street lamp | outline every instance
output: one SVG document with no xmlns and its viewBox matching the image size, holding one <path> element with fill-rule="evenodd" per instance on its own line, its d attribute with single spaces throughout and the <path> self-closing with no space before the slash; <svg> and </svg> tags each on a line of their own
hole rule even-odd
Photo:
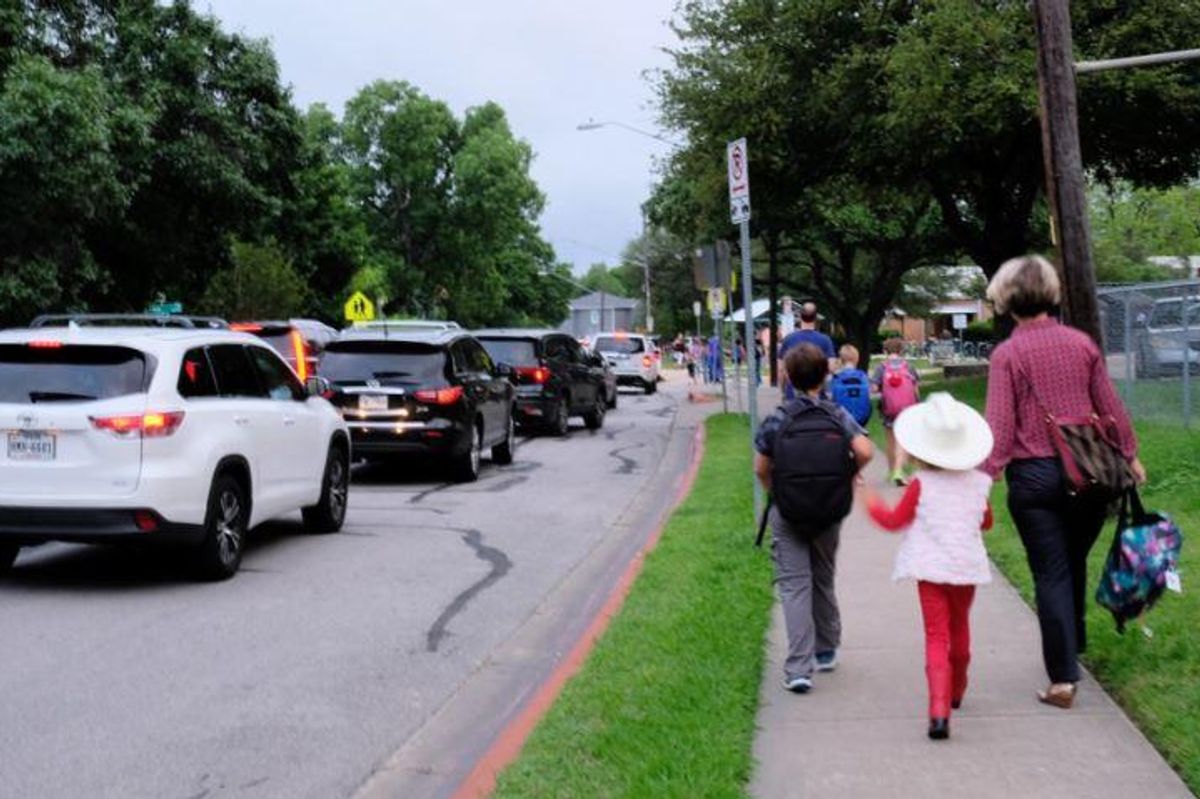
<svg viewBox="0 0 1200 799">
<path fill-rule="evenodd" d="M 577 124 L 576 129 L 580 131 L 587 131 L 596 130 L 605 127 L 618 127 L 637 134 L 660 141 L 676 149 L 681 149 L 683 145 L 679 142 L 666 137 L 662 135 L 617 121 L 598 121 L 589 118 L 587 122 Z"/>
</svg>

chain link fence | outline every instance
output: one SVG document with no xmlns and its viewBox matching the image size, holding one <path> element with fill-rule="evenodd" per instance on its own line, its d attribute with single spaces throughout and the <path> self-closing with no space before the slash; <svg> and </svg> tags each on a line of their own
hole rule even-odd
<svg viewBox="0 0 1200 799">
<path fill-rule="evenodd" d="M 1097 290 L 1108 371 L 1135 419 L 1152 420 L 1190 426 L 1193 422 L 1196 395 L 1200 390 L 1200 280 L 1106 286 Z"/>
</svg>

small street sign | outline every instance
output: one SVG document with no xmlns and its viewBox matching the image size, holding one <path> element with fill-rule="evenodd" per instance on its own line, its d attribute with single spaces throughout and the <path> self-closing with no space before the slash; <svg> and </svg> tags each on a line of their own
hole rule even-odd
<svg viewBox="0 0 1200 799">
<path fill-rule="evenodd" d="M 737 224 L 749 221 L 751 213 L 748 159 L 747 147 L 745 138 L 741 138 L 727 144 L 727 164 L 731 217 L 732 223 Z"/>
<path fill-rule="evenodd" d="M 147 313 L 157 315 L 171 315 L 183 313 L 183 306 L 181 302 L 175 301 L 170 302 L 164 301 L 159 301 L 150 304 L 147 309 Z"/>
<path fill-rule="evenodd" d="M 968 314 L 953 314 L 952 319 L 952 325 L 955 330 L 965 330 L 968 326 Z"/>
<path fill-rule="evenodd" d="M 344 309 L 345 320 L 353 322 L 363 322 L 375 320 L 375 308 L 373 303 L 362 291 L 354 293 L 345 304 Z"/>
<path fill-rule="evenodd" d="M 710 314 L 715 320 L 723 317 L 726 306 L 726 300 L 725 289 L 718 287 L 708 288 L 707 297 L 707 303 Z"/>
</svg>

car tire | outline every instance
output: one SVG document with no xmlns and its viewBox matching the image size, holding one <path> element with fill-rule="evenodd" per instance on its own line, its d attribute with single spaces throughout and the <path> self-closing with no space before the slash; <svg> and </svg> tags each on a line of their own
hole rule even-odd
<svg viewBox="0 0 1200 799">
<path fill-rule="evenodd" d="M 593 409 L 584 415 L 584 419 L 585 425 L 588 430 L 600 430 L 603 426 L 607 404 L 603 397 L 598 397 Z"/>
<path fill-rule="evenodd" d="M 647 381 L 644 385 L 644 390 L 646 395 L 651 395 L 657 392 L 657 385 L 656 381 Z"/>
<path fill-rule="evenodd" d="M 350 478 L 349 458 L 343 445 L 334 444 L 330 447 L 323 475 L 321 496 L 318 504 L 301 509 L 304 526 L 312 533 L 334 533 L 340 531 L 344 523 L 347 510 Z"/>
<path fill-rule="evenodd" d="M 452 475 L 455 482 L 464 483 L 475 482 L 478 478 L 480 473 L 482 453 L 482 440 L 483 432 L 481 426 L 477 424 L 473 427 L 471 444 L 466 453 L 453 457 L 452 466 Z"/>
<path fill-rule="evenodd" d="M 246 489 L 240 481 L 229 475 L 225 474 L 218 476 L 211 487 L 204 527 L 204 538 L 198 549 L 195 567 L 198 576 L 202 579 L 215 581 L 231 578 L 240 568 L 247 534 L 250 508 Z"/>
<path fill-rule="evenodd" d="M 0 545 L 0 576 L 9 573 L 20 551 L 20 546 L 7 544 Z"/>
<path fill-rule="evenodd" d="M 503 466 L 509 465 L 514 461 L 515 445 L 515 423 L 510 412 L 508 420 L 506 438 L 499 445 L 495 446 L 491 449 L 491 454 L 493 463 Z"/>
<path fill-rule="evenodd" d="M 560 397 L 551 428 L 551 432 L 558 437 L 566 437 L 569 433 L 569 425 L 570 413 L 569 402 L 566 396 Z"/>
</svg>

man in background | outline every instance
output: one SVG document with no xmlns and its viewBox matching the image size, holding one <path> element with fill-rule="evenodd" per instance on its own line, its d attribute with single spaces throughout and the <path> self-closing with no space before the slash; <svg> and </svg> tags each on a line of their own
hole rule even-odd
<svg viewBox="0 0 1200 799">
<path fill-rule="evenodd" d="M 783 363 L 789 350 L 803 343 L 809 343 L 817 347 L 830 362 L 830 371 L 836 370 L 836 352 L 832 341 L 829 336 L 817 330 L 818 310 L 814 302 L 809 301 L 802 304 L 800 310 L 800 327 L 785 337 L 779 347 L 779 372 L 783 387 L 785 399 L 795 399 L 795 393 L 787 378 L 787 373 Z"/>
</svg>

